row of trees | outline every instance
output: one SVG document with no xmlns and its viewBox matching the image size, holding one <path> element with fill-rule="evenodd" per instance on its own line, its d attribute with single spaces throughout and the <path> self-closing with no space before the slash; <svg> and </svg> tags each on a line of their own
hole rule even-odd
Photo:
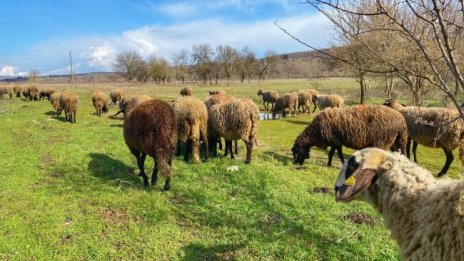
<svg viewBox="0 0 464 261">
<path fill-rule="evenodd" d="M 173 78 L 180 81 L 185 82 L 187 78 L 207 84 L 213 84 L 213 81 L 217 84 L 220 78 L 225 78 L 230 85 L 231 78 L 235 76 L 243 83 L 246 78 L 249 83 L 252 77 L 257 77 L 258 83 L 267 76 L 265 75 L 278 65 L 280 58 L 274 51 L 270 50 L 266 51 L 263 59 L 257 59 L 256 54 L 247 47 L 239 51 L 234 48 L 227 45 L 219 45 L 214 49 L 208 44 L 193 45 L 191 53 L 182 50 L 172 56 L 171 63 L 164 58 L 152 56 L 145 60 L 138 52 L 129 50 L 118 54 L 114 66 L 114 70 L 123 74 L 128 81 L 137 81 L 143 83 L 149 80 L 153 80 L 157 83 L 165 83 Z"/>
<path fill-rule="evenodd" d="M 317 9 L 330 20 L 337 35 L 330 51 L 317 50 L 332 58 L 333 62 L 344 68 L 349 74 L 356 75 L 360 84 L 360 102 L 364 103 L 364 93 L 366 89 L 367 77 L 383 77 L 388 94 L 392 92 L 394 79 L 398 79 L 409 88 L 415 103 L 419 106 L 423 102 L 422 98 L 426 85 L 438 88 L 452 100 L 464 118 L 464 116 L 456 98 L 464 86 L 464 80 L 461 73 L 464 62 L 464 2 L 460 0 L 360 0 L 348 1 L 326 0 L 306 0 L 306 3 Z M 304 42 L 309 47 L 315 49 Z"/>
</svg>

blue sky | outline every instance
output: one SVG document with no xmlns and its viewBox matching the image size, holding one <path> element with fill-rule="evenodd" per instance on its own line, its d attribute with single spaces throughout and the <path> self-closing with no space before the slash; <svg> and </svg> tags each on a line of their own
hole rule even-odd
<svg viewBox="0 0 464 261">
<path fill-rule="evenodd" d="M 78 73 L 97 71 L 111 71 L 115 56 L 125 50 L 136 50 L 144 57 L 153 55 L 170 60 L 173 54 L 183 49 L 191 52 L 192 44 L 207 43 L 214 47 L 220 44 L 226 44 L 238 49 L 247 46 L 261 56 L 268 48 L 280 53 L 301 51 L 307 49 L 284 34 L 272 23 L 276 21 L 302 40 L 318 47 L 325 46 L 329 37 L 330 29 L 326 19 L 300 0 L 221 0 L 145 1 L 100 0 L 96 1 L 77 0 L 43 1 L 34 0 L 20 1 L 0 0 L 0 30 L 2 34 L 0 44 L 0 76 L 10 76 L 23 75 L 32 69 L 38 69 L 42 75 L 69 73 L 69 51 L 73 52 L 73 65 Z"/>
</svg>

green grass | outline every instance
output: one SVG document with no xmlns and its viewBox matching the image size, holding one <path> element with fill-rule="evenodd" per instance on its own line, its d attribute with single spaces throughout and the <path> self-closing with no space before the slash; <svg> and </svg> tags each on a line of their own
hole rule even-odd
<svg viewBox="0 0 464 261">
<path fill-rule="evenodd" d="M 243 165 L 244 145 L 235 161 L 221 156 L 207 163 L 193 164 L 183 162 L 181 156 L 173 162 L 174 173 L 171 192 L 162 192 L 162 181 L 155 188 L 144 188 L 142 180 L 138 177 L 135 159 L 129 152 L 122 137 L 122 120 L 95 116 L 90 97 L 93 86 L 77 86 L 76 90 L 80 97 L 77 124 L 72 125 L 55 116 L 48 101 L 30 102 L 17 99 L 0 101 L 0 181 L 0 259 L 75 260 L 141 259 L 152 260 L 209 260 L 213 259 L 268 260 L 282 259 L 291 260 L 395 260 L 399 259 L 396 243 L 390 239 L 390 233 L 384 226 L 381 217 L 367 204 L 360 202 L 345 204 L 335 202 L 332 188 L 339 168 L 326 166 L 327 152 L 315 149 L 311 150 L 311 158 L 301 167 L 292 165 L 290 149 L 296 136 L 305 128 L 313 116 L 301 115 L 280 120 L 260 121 L 259 146 L 254 151 L 251 165 Z M 262 108 L 256 89 L 297 90 L 310 87 L 308 81 L 267 82 L 262 85 L 238 85 L 222 88 L 234 95 L 253 98 Z M 170 101 L 178 97 L 179 86 L 157 87 L 148 85 L 123 88 L 129 93 L 143 93 Z M 322 92 L 340 92 L 356 101 L 357 85 L 353 80 L 334 79 L 320 81 Z M 437 173 L 445 161 L 441 150 L 418 147 L 420 163 Z M 343 217 L 351 213 L 362 213 L 374 218 L 374 224 L 353 224 Z M 449 176 L 456 177 L 462 175 L 462 169 L 456 160 L 449 171 Z M 217 87 L 194 87 L 194 95 L 204 99 L 208 90 Z M 379 91 L 373 90 L 368 101 L 383 101 Z M 319 187 L 330 187 L 330 194 L 312 192 Z M 152 158 L 147 158 L 146 167 L 150 173 L 154 165 Z M 236 165 L 240 168 L 235 172 L 228 172 L 226 168 Z M 98 85 L 99 89 L 107 91 L 111 86 Z M 116 113 L 116 108 L 112 107 L 110 113 Z M 346 149 L 345 155 L 354 151 Z"/>
</svg>

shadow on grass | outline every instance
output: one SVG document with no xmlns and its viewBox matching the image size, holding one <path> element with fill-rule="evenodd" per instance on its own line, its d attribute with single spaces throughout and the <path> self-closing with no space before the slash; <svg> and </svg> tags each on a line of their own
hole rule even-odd
<svg viewBox="0 0 464 261">
<path fill-rule="evenodd" d="M 273 151 L 266 151 L 262 154 L 264 159 L 273 159 L 281 162 L 285 165 L 287 165 L 292 164 L 293 158 L 289 156 L 283 155 Z"/>
<path fill-rule="evenodd" d="M 123 128 L 123 124 L 111 124 L 110 127 L 116 127 Z"/>
<path fill-rule="evenodd" d="M 129 166 L 118 160 L 112 158 L 105 154 L 97 153 L 90 153 L 91 160 L 88 165 L 88 170 L 96 177 L 115 185 L 128 185 L 135 188 L 143 189 L 144 187 L 142 180 L 137 177 L 133 175 L 134 169 L 133 167 Z"/>
<path fill-rule="evenodd" d="M 289 120 L 286 121 L 293 124 L 301 125 L 305 125 L 305 126 L 309 124 L 307 121 L 290 120 Z"/>
<path fill-rule="evenodd" d="M 187 261 L 194 260 L 235 260 L 237 257 L 236 251 L 244 247 L 243 243 L 238 245 L 232 244 L 220 244 L 214 245 L 209 247 L 199 243 L 191 243 L 182 248 L 182 251 L 184 251 L 185 255 L 181 260 Z"/>
</svg>

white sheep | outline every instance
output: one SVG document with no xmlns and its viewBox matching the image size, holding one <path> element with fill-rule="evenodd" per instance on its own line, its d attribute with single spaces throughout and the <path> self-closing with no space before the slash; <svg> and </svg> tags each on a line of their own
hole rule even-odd
<svg viewBox="0 0 464 261">
<path fill-rule="evenodd" d="M 359 198 L 371 204 L 383 217 L 387 227 L 391 230 L 393 238 L 398 242 L 402 258 L 406 260 L 464 260 L 464 181 L 445 179 L 438 180 L 427 170 L 410 161 L 405 157 L 397 153 L 391 153 L 375 148 L 368 148 L 356 152 L 341 168 L 335 187 L 337 201 L 348 201 Z"/>
</svg>

